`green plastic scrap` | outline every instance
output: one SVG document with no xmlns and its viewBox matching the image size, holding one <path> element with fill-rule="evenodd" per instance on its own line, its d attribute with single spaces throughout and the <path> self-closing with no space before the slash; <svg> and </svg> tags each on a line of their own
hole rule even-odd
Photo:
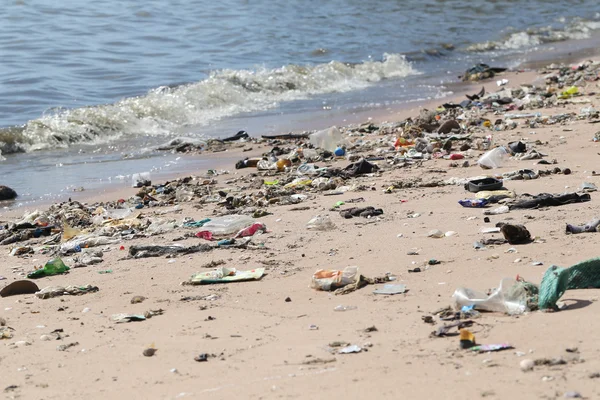
<svg viewBox="0 0 600 400">
<path fill-rule="evenodd" d="M 201 227 L 208 222 L 212 221 L 211 220 L 210 218 L 206 218 L 199 221 L 195 221 L 187 222 L 182 225 L 185 227 Z"/>
<path fill-rule="evenodd" d="M 539 302 L 538 300 L 539 309 L 557 309 L 556 303 L 565 292 L 567 290 L 573 289 L 594 288 L 600 288 L 600 258 L 593 258 L 576 264 L 568 268 L 564 268 L 553 265 L 545 272 L 539 290 Z"/>
</svg>

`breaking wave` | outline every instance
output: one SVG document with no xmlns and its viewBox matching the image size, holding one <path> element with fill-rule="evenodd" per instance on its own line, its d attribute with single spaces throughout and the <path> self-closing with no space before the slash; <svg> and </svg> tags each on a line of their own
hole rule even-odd
<svg viewBox="0 0 600 400">
<path fill-rule="evenodd" d="M 497 41 L 489 41 L 481 43 L 476 43 L 467 47 L 466 50 L 472 52 L 482 52 L 496 50 L 515 50 L 533 47 L 547 43 L 557 42 L 569 40 L 577 40 L 590 38 L 594 30 L 600 29 L 600 21 L 587 21 L 577 18 L 572 20 L 562 28 L 549 27 L 533 28 L 526 31 L 514 32 L 509 34 L 501 40 Z"/>
<path fill-rule="evenodd" d="M 211 73 L 207 79 L 195 83 L 172 87 L 159 87 L 142 96 L 127 98 L 113 104 L 102 105 L 55 111 L 18 127 L 0 128 L 0 154 L 32 151 L 51 148 L 60 148 L 75 144 L 87 144 L 102 143 L 129 136 L 168 136 L 185 126 L 203 124 L 213 120 L 245 112 L 259 111 L 273 108 L 282 102 L 305 99 L 315 95 L 362 89 L 384 79 L 399 78 L 420 73 L 401 54 L 384 54 L 382 60 L 351 64 L 335 61 L 311 66 L 289 65 L 275 69 L 239 70 L 220 70 Z"/>
</svg>

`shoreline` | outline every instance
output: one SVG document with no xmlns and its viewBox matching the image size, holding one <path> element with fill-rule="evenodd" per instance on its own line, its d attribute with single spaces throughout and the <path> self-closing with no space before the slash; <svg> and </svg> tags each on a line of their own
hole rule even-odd
<svg viewBox="0 0 600 400">
<path fill-rule="evenodd" d="M 461 102 L 466 93 L 479 90 L 477 83 L 463 82 L 458 81 L 451 83 L 448 88 L 454 93 L 444 97 L 404 103 L 390 106 L 352 112 L 346 111 L 340 115 L 319 116 L 317 124 L 305 121 L 297 121 L 298 127 L 289 131 L 293 133 L 306 132 L 306 129 L 313 130 L 327 129 L 331 125 L 346 126 L 370 121 L 379 122 L 394 122 L 418 114 L 418 109 L 427 108 L 433 109 L 443 102 Z M 19 198 L 10 202 L 0 202 L 0 207 L 8 207 L 0 212 L 0 216 L 14 216 L 21 212 L 31 211 L 37 208 L 46 207 L 56 202 L 65 201 L 69 198 L 85 201 L 98 198 L 108 200 L 115 196 L 123 197 L 128 187 L 123 183 L 103 183 L 100 188 L 87 189 L 82 192 L 77 191 L 67 194 L 54 193 L 52 198 L 25 201 L 24 205 L 20 206 Z M 219 155 L 213 156 L 209 153 L 191 155 L 180 154 L 189 160 L 196 157 L 203 157 L 190 162 L 185 171 L 160 173 L 160 180 L 165 181 L 184 177 L 193 173 L 197 170 L 193 165 L 208 163 L 215 158 L 220 159 Z M 552 62 L 579 63 L 600 54 L 597 49 L 589 47 L 582 47 L 575 52 L 567 53 L 563 50 L 558 51 L 559 57 L 552 58 Z M 522 63 L 512 71 L 505 74 L 505 78 L 511 80 L 513 76 L 517 76 L 524 73 L 534 73 L 536 68 L 549 64 L 550 55 L 540 55 L 538 59 Z M 207 169 L 232 169 L 236 157 L 243 155 L 238 152 L 226 150 L 226 159 L 210 165 Z M 495 90 L 493 81 L 484 83 L 487 90 Z M 253 157 L 261 155 L 253 152 L 246 155 Z M 252 132 L 250 136 L 259 137 L 260 133 Z M 565 43 L 557 43 L 557 46 L 564 47 Z M 349 118 L 352 122 L 348 123 Z"/>
</svg>

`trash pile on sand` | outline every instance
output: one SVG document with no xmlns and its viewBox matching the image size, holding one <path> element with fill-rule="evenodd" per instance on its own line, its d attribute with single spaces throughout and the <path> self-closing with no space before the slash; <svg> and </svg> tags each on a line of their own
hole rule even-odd
<svg viewBox="0 0 600 400">
<path fill-rule="evenodd" d="M 17 220 L 3 223 L 0 229 L 0 245 L 14 257 L 25 259 L 42 258 L 50 260 L 42 266 L 34 264 L 1 292 L 2 296 L 33 294 L 41 300 L 64 296 L 93 296 L 103 288 L 77 278 L 79 268 L 96 268 L 109 274 L 119 266 L 103 267 L 106 253 L 122 251 L 122 259 L 135 260 L 152 257 L 176 258 L 197 253 L 267 251 L 283 234 L 260 220 L 266 216 L 313 209 L 316 198 L 331 198 L 329 211 L 316 210 L 306 224 L 296 229 L 320 235 L 335 231 L 347 219 L 359 224 L 386 221 L 386 204 L 373 203 L 369 196 L 374 190 L 396 198 L 407 190 L 417 188 L 434 191 L 447 186 L 461 191 L 461 200 L 443 206 L 473 209 L 489 224 L 490 217 L 499 219 L 491 226 L 484 226 L 471 250 L 478 253 L 502 244 L 532 246 L 547 241 L 509 217 L 520 213 L 593 201 L 596 185 L 571 176 L 573 165 L 563 165 L 552 155 L 553 149 L 540 140 L 505 141 L 503 132 L 547 126 L 567 127 L 576 122 L 594 124 L 600 122 L 600 113 L 590 105 L 591 83 L 600 80 L 600 63 L 588 62 L 572 67 L 550 65 L 542 70 L 544 86 L 523 85 L 512 88 L 507 80 L 498 81 L 499 90 L 489 93 L 483 89 L 457 104 L 446 103 L 399 122 L 335 127 L 308 133 L 275 135 L 254 138 L 242 131 L 232 137 L 208 142 L 176 139 L 160 147 L 164 151 L 202 153 L 259 144 L 270 149 L 258 157 L 241 158 L 227 171 L 211 170 L 204 174 L 153 185 L 148 175 L 140 174 L 131 197 L 110 202 L 87 203 L 71 201 L 53 205 L 46 210 L 29 212 Z M 518 344 L 477 344 L 471 329 L 486 311 L 517 316 L 539 310 L 560 311 L 559 300 L 566 290 L 581 288 L 600 288 L 600 260 L 591 258 L 565 269 L 551 264 L 538 284 L 519 276 L 501 278 L 497 287 L 482 292 L 467 288 L 469 284 L 447 292 L 449 306 L 423 317 L 424 323 L 440 324 L 431 336 L 436 338 L 456 335 L 458 347 L 476 352 L 507 350 Z M 382 269 L 380 276 L 370 277 L 361 274 L 358 266 L 317 270 L 300 278 L 314 291 L 318 302 L 328 292 L 349 297 L 367 286 L 373 286 L 373 294 L 381 296 L 403 296 L 410 292 L 410 278 L 441 262 L 432 258 L 423 266 L 413 268 L 403 278 Z M 270 277 L 267 269 L 253 264 L 239 269 L 224 261 L 192 276 L 180 276 L 185 285 L 205 285 L 238 282 L 253 286 Z M 516 193 L 514 182 L 544 179 L 559 175 L 578 180 L 564 193 Z M 574 221 L 566 225 L 565 235 L 600 231 L 600 218 L 589 221 Z M 121 313 L 110 317 L 115 324 L 142 321 L 164 313 L 162 309 L 139 314 Z M 495 77 L 502 69 L 479 65 L 465 73 L 466 81 Z M 455 231 L 444 232 L 430 225 L 427 241 L 461 236 Z M 345 346 L 329 346 L 338 354 L 359 353 L 363 348 L 349 343 Z M 431 177 L 426 173 L 434 160 L 447 160 L 447 168 Z M 46 276 L 63 276 L 65 281 L 40 288 L 30 278 L 42 283 Z M 547 113 L 546 109 L 564 105 L 581 108 L 579 112 Z M 397 171 L 424 171 L 417 176 L 411 175 L 398 179 Z M 497 172 L 501 167 L 520 164 L 516 170 Z M 3 338 L 13 337 L 14 331 L 2 329 Z M 600 132 L 589 140 L 600 140 Z M 175 243 L 186 239 L 186 246 Z M 352 309 L 341 305 L 339 311 Z"/>
</svg>

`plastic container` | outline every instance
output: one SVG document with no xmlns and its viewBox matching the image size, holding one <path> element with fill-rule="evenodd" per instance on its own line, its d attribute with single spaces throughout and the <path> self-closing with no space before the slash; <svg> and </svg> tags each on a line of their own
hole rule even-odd
<svg viewBox="0 0 600 400">
<path fill-rule="evenodd" d="M 504 164 L 506 160 L 509 156 L 509 152 L 503 147 L 497 147 L 485 153 L 478 161 L 478 163 L 482 168 L 487 169 L 501 168 Z"/>
<path fill-rule="evenodd" d="M 208 231 L 217 236 L 223 236 L 235 234 L 241 230 L 250 226 L 254 223 L 254 218 L 244 215 L 239 215 L 235 214 L 221 217 L 217 217 L 212 219 L 203 226 L 203 231 Z"/>
<path fill-rule="evenodd" d="M 465 288 L 458 288 L 453 295 L 455 309 L 460 310 L 465 306 L 473 306 L 474 309 L 482 311 L 505 312 L 511 315 L 520 314 L 526 311 L 527 303 L 527 292 L 522 284 L 511 278 L 504 278 L 500 283 L 499 287 L 492 292 L 489 296 L 471 289 Z"/>
<path fill-rule="evenodd" d="M 318 131 L 310 135 L 309 138 L 310 143 L 314 146 L 332 152 L 334 152 L 338 146 L 338 145 L 343 144 L 344 140 L 339 130 L 335 126 L 324 130 Z"/>
<path fill-rule="evenodd" d="M 503 185 L 503 181 L 492 177 L 488 177 L 486 178 L 470 180 L 465 186 L 465 189 L 472 193 L 476 193 L 482 191 L 494 191 L 502 189 Z"/>
</svg>

